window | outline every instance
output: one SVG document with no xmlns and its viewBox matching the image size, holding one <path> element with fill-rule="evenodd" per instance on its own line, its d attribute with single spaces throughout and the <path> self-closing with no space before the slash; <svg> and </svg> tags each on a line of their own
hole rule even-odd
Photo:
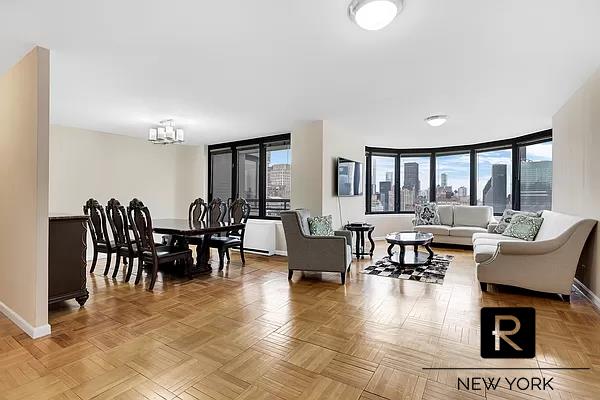
<svg viewBox="0 0 600 400">
<path fill-rule="evenodd" d="M 210 161 L 212 189 L 213 196 L 226 200 L 231 196 L 232 186 L 232 177 L 231 173 L 232 157 L 232 151 L 225 149 L 220 149 L 210 153 Z"/>
<path fill-rule="evenodd" d="M 394 149 L 366 147 L 367 182 L 366 187 L 365 209 L 367 214 L 386 213 L 413 213 L 415 204 L 430 201 L 440 204 L 475 205 L 484 205 L 492 207 L 495 215 L 501 215 L 508 207 L 515 210 L 538 211 L 552 208 L 552 130 L 547 130 L 511 139 L 470 145 L 439 148 Z"/>
<path fill-rule="evenodd" d="M 506 209 L 512 207 L 512 201 L 511 197 L 512 191 L 512 149 L 502 149 L 500 150 L 482 151 L 477 153 L 477 204 L 492 206 L 495 214 L 501 214 Z"/>
<path fill-rule="evenodd" d="M 470 205 L 470 157 L 469 153 L 460 154 L 438 155 L 436 159 L 436 202 L 439 204 L 455 204 Z"/>
<path fill-rule="evenodd" d="M 552 142 L 545 142 L 536 144 L 521 146 L 519 149 L 520 173 L 520 209 L 524 211 L 529 211 L 550 210 L 552 206 Z"/>
<path fill-rule="evenodd" d="M 372 188 L 371 193 L 371 211 L 376 212 L 395 212 L 395 174 L 396 158 L 388 156 L 380 156 L 374 155 L 371 159 L 371 178 L 370 180 Z"/>
<path fill-rule="evenodd" d="M 266 157 L 267 161 L 266 182 L 267 187 L 266 192 L 266 216 L 279 216 L 280 212 L 290 208 L 291 186 L 291 150 L 289 141 L 280 143 L 270 143 L 266 145 Z"/>
<path fill-rule="evenodd" d="M 289 208 L 291 192 L 291 140 L 289 134 L 268 137 L 209 146 L 209 201 L 218 197 L 225 200 L 241 197 L 247 200 L 251 207 L 251 217 L 258 218 L 279 218 L 280 212 Z"/>
<path fill-rule="evenodd" d="M 239 196 L 247 200 L 251 207 L 251 211 L 250 215 L 258 216 L 260 203 L 259 200 L 259 171 L 260 149 L 259 145 L 254 145 L 250 146 L 237 148 L 238 160 L 237 164 L 238 168 L 238 176 L 237 180 L 238 184 L 238 192 Z"/>
<path fill-rule="evenodd" d="M 430 191 L 430 155 L 423 155 L 419 156 L 401 156 L 400 179 L 400 212 L 414 211 L 414 204 L 422 203 L 429 201 Z"/>
</svg>

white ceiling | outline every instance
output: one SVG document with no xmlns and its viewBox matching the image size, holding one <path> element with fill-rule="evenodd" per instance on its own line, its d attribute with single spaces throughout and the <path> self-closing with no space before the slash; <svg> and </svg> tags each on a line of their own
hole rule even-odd
<svg viewBox="0 0 600 400">
<path fill-rule="evenodd" d="M 51 0 L 0 0 L 0 71 L 6 70 L 36 43 L 51 50 L 52 102 L 51 123 L 144 137 L 149 126 L 160 119 L 173 118 L 186 129 L 190 143 L 208 143 L 289 131 L 296 120 L 342 120 L 360 132 L 382 138 L 426 134 L 460 142 L 512 136 L 551 127 L 551 116 L 574 90 L 600 65 L 600 0 L 406 0 L 406 8 L 390 27 L 378 32 L 363 31 L 349 21 L 346 10 L 349 0 Z M 434 131 L 422 121 L 425 116 L 437 113 L 451 114 L 447 125 Z"/>
</svg>

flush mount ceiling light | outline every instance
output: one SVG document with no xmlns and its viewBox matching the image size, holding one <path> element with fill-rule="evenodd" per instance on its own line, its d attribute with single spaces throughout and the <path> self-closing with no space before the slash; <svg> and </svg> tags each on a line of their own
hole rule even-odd
<svg viewBox="0 0 600 400">
<path fill-rule="evenodd" d="M 438 127 L 444 124 L 448 120 L 448 116 L 446 115 L 434 115 L 426 118 L 425 117 L 425 122 L 427 122 L 430 126 L 437 127 Z"/>
<path fill-rule="evenodd" d="M 148 140 L 155 144 L 167 144 L 180 143 L 184 142 L 184 133 L 183 129 L 179 128 L 175 128 L 173 119 L 167 119 L 159 122 L 159 126 L 155 127 L 149 129 Z"/>
<path fill-rule="evenodd" d="M 349 6 L 348 12 L 351 20 L 355 22 L 359 26 L 364 29 L 373 31 L 382 29 L 391 23 L 394 19 L 403 9 L 404 0 L 352 0 Z"/>
</svg>

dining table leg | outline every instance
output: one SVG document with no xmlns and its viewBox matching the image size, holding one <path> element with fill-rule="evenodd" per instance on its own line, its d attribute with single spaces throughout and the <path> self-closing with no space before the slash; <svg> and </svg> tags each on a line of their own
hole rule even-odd
<svg viewBox="0 0 600 400">
<path fill-rule="evenodd" d="M 194 273 L 201 274 L 209 273 L 213 270 L 210 264 L 210 248 L 209 244 L 212 234 L 204 234 L 201 245 L 197 247 L 196 253 L 197 253 L 196 267 Z"/>
</svg>

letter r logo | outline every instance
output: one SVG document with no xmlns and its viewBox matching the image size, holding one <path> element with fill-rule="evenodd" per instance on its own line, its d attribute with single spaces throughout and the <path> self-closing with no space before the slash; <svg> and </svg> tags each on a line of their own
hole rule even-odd
<svg viewBox="0 0 600 400">
<path fill-rule="evenodd" d="M 528 307 L 485 307 L 481 309 L 481 354 L 482 358 L 531 358 L 535 357 L 535 309 Z"/>
<path fill-rule="evenodd" d="M 495 337 L 495 351 L 500 351 L 500 339 L 502 339 L 516 350 L 521 351 L 523 349 L 513 342 L 508 336 L 517 334 L 520 329 L 521 325 L 519 319 L 512 315 L 495 315 L 495 329 L 491 332 Z M 503 320 L 508 320 L 513 321 L 515 325 L 514 329 L 508 331 L 504 331 L 500 329 L 500 322 Z"/>
</svg>

